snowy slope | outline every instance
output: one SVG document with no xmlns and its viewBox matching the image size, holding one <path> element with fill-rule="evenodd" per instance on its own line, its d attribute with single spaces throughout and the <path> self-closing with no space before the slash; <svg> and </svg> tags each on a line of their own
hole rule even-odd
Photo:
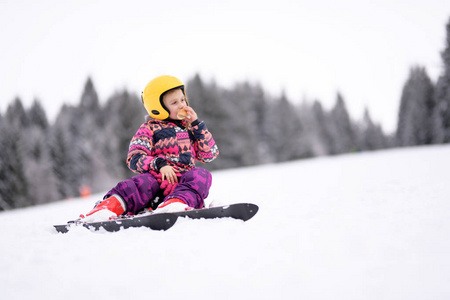
<svg viewBox="0 0 450 300">
<path fill-rule="evenodd" d="M 260 205 L 260 211 L 252 220 L 245 222 L 230 219 L 212 220 L 180 220 L 166 233 L 144 229 L 130 229 L 114 233 L 94 233 L 80 227 L 66 234 L 57 234 L 50 225 L 63 222 L 89 210 L 101 195 L 85 200 L 75 199 L 42 206 L 0 213 L 0 290 L 2 299 L 277 299 L 450 299 L 450 186 L 449 182 L 450 146 L 435 146 L 313 159 L 283 164 L 216 172 L 209 200 L 218 203 L 250 201 Z"/>
</svg>

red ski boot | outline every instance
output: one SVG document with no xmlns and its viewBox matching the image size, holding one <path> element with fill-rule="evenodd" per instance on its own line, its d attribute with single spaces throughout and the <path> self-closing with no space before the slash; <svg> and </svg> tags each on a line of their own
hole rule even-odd
<svg viewBox="0 0 450 300">
<path fill-rule="evenodd" d="M 85 215 L 80 215 L 81 220 L 79 221 L 86 222 L 95 222 L 104 221 L 108 220 L 113 219 L 123 214 L 126 209 L 126 205 L 122 198 L 118 195 L 113 195 L 108 198 L 102 201 L 98 204 L 88 213 L 84 216 Z"/>
<path fill-rule="evenodd" d="M 163 213 L 176 212 L 188 210 L 192 209 L 182 200 L 177 198 L 173 198 L 166 201 L 159 205 L 157 209 L 153 212 L 158 213 Z"/>
</svg>

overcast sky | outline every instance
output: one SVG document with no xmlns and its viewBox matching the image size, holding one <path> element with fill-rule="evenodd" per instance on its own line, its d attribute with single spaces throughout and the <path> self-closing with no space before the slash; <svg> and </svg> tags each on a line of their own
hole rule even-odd
<svg viewBox="0 0 450 300">
<path fill-rule="evenodd" d="M 411 66 L 418 65 L 425 66 L 432 80 L 436 80 L 442 69 L 441 52 L 445 45 L 445 26 L 450 17 L 450 2 L 446 0 L 375 1 L 355 0 L 293 0 L 259 1 L 174 0 L 170 1 L 134 0 L 121 1 L 103 0 L 36 1 L 32 0 L 0 0 L 0 112 L 4 112 L 8 104 L 18 95 L 28 108 L 36 97 L 44 104 L 50 118 L 54 118 L 63 103 L 78 104 L 86 78 L 90 75 L 103 103 L 116 90 L 126 88 L 132 92 L 140 92 L 149 80 L 158 75 L 171 74 L 185 81 L 198 72 L 207 81 L 215 79 L 218 84 L 227 88 L 240 81 L 258 82 L 275 97 L 284 90 L 291 101 L 296 102 L 318 100 L 327 108 L 333 106 L 338 90 L 343 96 L 353 118 L 362 118 L 364 108 L 368 107 L 374 120 L 382 123 L 384 130 L 391 131 L 395 128 L 401 91 Z M 190 99 L 194 107 L 196 99 Z"/>
</svg>

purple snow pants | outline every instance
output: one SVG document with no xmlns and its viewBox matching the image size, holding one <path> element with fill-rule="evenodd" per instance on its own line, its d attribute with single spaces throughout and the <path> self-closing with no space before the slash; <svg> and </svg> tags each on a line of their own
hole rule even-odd
<svg viewBox="0 0 450 300">
<path fill-rule="evenodd" d="M 156 208 L 161 201 L 154 202 L 156 197 L 162 195 L 159 184 L 155 178 L 149 173 L 144 173 L 118 183 L 118 184 L 105 195 L 104 199 L 114 194 L 120 195 L 126 203 L 126 210 L 123 214 L 130 213 L 135 213 L 147 207 Z M 172 194 L 165 197 L 164 200 L 175 198 L 183 200 L 191 207 L 196 208 L 200 208 L 204 206 L 204 200 L 208 196 L 212 178 L 210 172 L 205 169 L 197 167 L 183 174 L 180 179 Z"/>
</svg>

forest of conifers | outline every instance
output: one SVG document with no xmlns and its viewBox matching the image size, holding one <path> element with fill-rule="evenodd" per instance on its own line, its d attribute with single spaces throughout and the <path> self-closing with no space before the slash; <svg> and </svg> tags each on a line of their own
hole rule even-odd
<svg viewBox="0 0 450 300">
<path fill-rule="evenodd" d="M 405 83 L 399 103 L 398 124 L 395 134 L 387 135 L 377 123 L 372 120 L 367 109 L 362 120 L 355 121 L 349 114 L 343 96 L 337 93 L 335 105 L 328 111 L 317 101 L 295 105 L 283 94 L 277 97 L 270 96 L 260 85 L 241 82 L 230 88 L 223 88 L 213 81 L 205 82 L 200 75 L 195 75 L 186 82 L 188 99 L 200 118 L 205 121 L 220 149 L 220 157 L 211 164 L 201 166 L 213 170 L 249 166 L 268 163 L 274 163 L 320 156 L 375 150 L 397 147 L 449 143 L 450 139 L 450 20 L 446 27 L 446 37 L 444 50 L 441 54 L 443 64 L 442 73 L 435 84 L 429 77 L 424 67 L 413 66 Z M 130 140 L 145 119 L 146 112 L 138 95 L 125 90 L 112 95 L 104 102 L 99 100 L 93 81 L 88 77 L 78 105 L 72 106 L 64 105 L 55 120 L 50 123 L 44 109 L 37 99 L 29 109 L 24 107 L 20 98 L 16 98 L 0 116 L 0 211 L 15 208 L 45 203 L 79 196 L 81 187 L 87 186 L 94 192 L 106 191 L 114 186 L 117 182 L 134 175 L 128 170 L 125 162 Z"/>
</svg>

